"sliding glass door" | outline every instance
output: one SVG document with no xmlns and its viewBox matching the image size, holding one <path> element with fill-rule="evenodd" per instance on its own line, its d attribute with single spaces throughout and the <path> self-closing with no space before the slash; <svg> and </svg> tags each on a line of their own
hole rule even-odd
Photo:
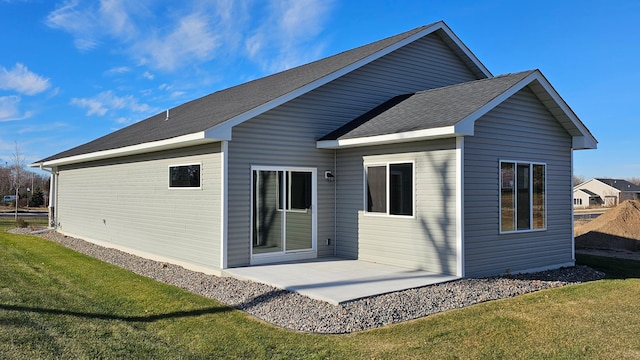
<svg viewBox="0 0 640 360">
<path fill-rule="evenodd" d="M 252 175 L 253 196 L 252 203 L 252 253 L 254 257 L 264 255 L 282 255 L 315 250 L 315 169 L 285 168 L 253 168 Z"/>
</svg>

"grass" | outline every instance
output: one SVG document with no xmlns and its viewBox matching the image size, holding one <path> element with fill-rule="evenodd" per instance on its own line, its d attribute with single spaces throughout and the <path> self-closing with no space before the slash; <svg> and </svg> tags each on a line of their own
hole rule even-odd
<svg viewBox="0 0 640 360">
<path fill-rule="evenodd" d="M 489 302 L 375 330 L 346 335 L 303 334 L 274 327 L 215 301 L 151 280 L 80 254 L 37 237 L 8 234 L 0 232 L 0 357 L 11 359 L 34 358 L 181 358 L 305 359 L 346 358 L 380 359 L 395 358 L 514 358 L 619 359 L 640 357 L 640 310 L 636 304 L 640 294 L 640 262 L 581 256 L 578 261 L 609 271 L 610 279 L 544 291 L 509 299 Z M 0 220 L 0 231 L 14 221 Z"/>
</svg>

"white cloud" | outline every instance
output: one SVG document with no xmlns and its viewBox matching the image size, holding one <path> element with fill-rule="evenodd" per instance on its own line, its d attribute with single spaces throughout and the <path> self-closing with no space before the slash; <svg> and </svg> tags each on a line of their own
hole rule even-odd
<svg viewBox="0 0 640 360">
<path fill-rule="evenodd" d="M 154 75 L 147 71 L 146 71 L 143 73 L 143 77 L 149 80 L 153 80 L 155 77 Z"/>
<path fill-rule="evenodd" d="M 0 96 L 0 122 L 23 120 L 31 117 L 34 113 L 29 111 L 22 113 L 19 106 L 21 99 L 19 96 L 11 95 L 13 96 Z"/>
<path fill-rule="evenodd" d="M 16 63 L 15 67 L 10 70 L 0 66 L 0 89 L 16 91 L 23 94 L 30 95 L 34 95 L 44 91 L 50 87 L 49 79 L 43 77 L 32 72 L 24 65 L 20 63 Z"/>
<path fill-rule="evenodd" d="M 270 0 L 266 2 L 231 0 L 208 1 L 204 0 L 187 0 L 171 5 L 145 0 L 134 1 L 118 0 L 68 0 L 48 15 L 46 24 L 51 27 L 71 34 L 78 49 L 87 51 L 108 42 L 111 49 L 123 52 L 132 58 L 137 65 L 169 72 L 206 62 L 216 58 L 232 59 L 238 56 L 247 57 L 269 72 L 283 70 L 316 59 L 322 55 L 324 44 L 316 39 L 324 27 L 334 0 Z"/>
<path fill-rule="evenodd" d="M 332 5 L 332 1 L 314 0 L 273 0 L 270 4 L 269 16 L 264 18 L 262 24 L 253 35 L 247 38 L 245 42 L 245 48 L 249 57 L 258 63 L 266 70 L 273 72 L 287 69 L 318 58 L 324 48 L 323 44 L 317 41 L 316 37 L 322 30 Z"/>
<path fill-rule="evenodd" d="M 243 8 L 242 2 L 230 1 L 209 2 L 205 1 L 187 1 L 179 6 L 168 6 L 147 1 L 101 0 L 100 3 L 86 0 L 67 0 L 64 4 L 49 14 L 46 23 L 49 27 L 67 32 L 73 36 L 76 47 L 84 52 L 100 46 L 101 41 L 114 41 L 139 63 L 170 71 L 185 65 L 209 60 L 215 55 L 215 51 L 220 45 L 220 38 L 230 39 L 235 36 L 227 36 L 226 31 L 235 31 L 231 24 L 243 16 L 234 16 L 235 8 Z"/>
<path fill-rule="evenodd" d="M 139 103 L 135 97 L 131 95 L 121 97 L 114 95 L 112 91 L 105 91 L 92 98 L 71 98 L 71 104 L 87 109 L 86 115 L 90 116 L 93 115 L 104 116 L 108 111 L 125 109 L 131 111 L 141 113 L 146 113 L 154 110 L 148 105 Z"/>
<path fill-rule="evenodd" d="M 195 61 L 199 62 L 206 61 L 212 58 L 214 54 L 214 50 L 220 45 L 219 38 L 208 25 L 209 20 L 204 14 L 192 14 L 183 17 L 172 31 L 166 34 L 154 34 L 152 37 L 139 42 L 136 47 L 139 56 L 145 59 L 148 63 L 157 68 L 171 71 L 181 66 L 185 63 Z"/>
<path fill-rule="evenodd" d="M 98 35 L 96 34 L 98 23 L 96 13 L 80 8 L 78 0 L 68 0 L 61 6 L 49 14 L 45 22 L 49 27 L 63 30 L 70 33 L 74 36 L 74 43 L 77 48 L 81 50 L 89 50 L 95 48 L 98 42 L 96 38 Z"/>
<path fill-rule="evenodd" d="M 14 120 L 12 119 L 19 114 L 19 110 L 18 105 L 21 100 L 19 96 L 2 96 L 0 99 L 0 121 Z"/>
<path fill-rule="evenodd" d="M 103 103 L 96 99 L 80 98 L 71 98 L 71 104 L 79 107 L 88 109 L 86 115 L 90 116 L 93 115 L 97 115 L 101 116 L 105 115 L 108 110 L 104 107 Z"/>
<path fill-rule="evenodd" d="M 120 67 L 115 67 L 110 69 L 106 71 L 106 74 L 110 75 L 126 73 L 132 70 L 129 67 L 125 66 L 118 66 Z"/>
<path fill-rule="evenodd" d="M 32 125 L 21 128 L 16 132 L 19 134 L 35 133 L 42 132 L 47 132 L 51 131 L 65 128 L 69 128 L 69 125 L 61 122 L 53 122 L 55 123 L 44 124 Z"/>
</svg>

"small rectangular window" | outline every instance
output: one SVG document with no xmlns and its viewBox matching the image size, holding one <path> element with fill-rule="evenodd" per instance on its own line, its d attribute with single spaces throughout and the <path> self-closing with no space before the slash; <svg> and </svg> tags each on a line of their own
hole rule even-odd
<svg viewBox="0 0 640 360">
<path fill-rule="evenodd" d="M 385 165 L 378 165 L 366 166 L 366 206 L 367 212 L 393 215 L 412 216 L 414 205 L 413 195 L 414 185 L 413 163 L 392 163 Z"/>
<path fill-rule="evenodd" d="M 194 164 L 192 165 L 170 166 L 169 169 L 169 188 L 201 188 L 201 176 L 200 172 L 201 164 Z"/>
<path fill-rule="evenodd" d="M 500 205 L 501 209 L 500 222 L 500 231 L 505 232 L 546 229 L 546 165 L 526 162 L 515 162 L 501 161 L 500 166 Z"/>
</svg>

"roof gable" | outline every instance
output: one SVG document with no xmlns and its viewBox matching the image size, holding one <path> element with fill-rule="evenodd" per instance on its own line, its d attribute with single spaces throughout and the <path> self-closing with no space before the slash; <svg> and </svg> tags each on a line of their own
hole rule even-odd
<svg viewBox="0 0 640 360">
<path fill-rule="evenodd" d="M 320 139 L 317 143 L 318 148 L 333 148 L 413 141 L 445 137 L 473 135 L 475 121 L 523 88 L 528 86 L 558 121 L 573 138 L 573 149 L 596 148 L 597 142 L 588 130 L 538 70 L 532 70 L 523 72 L 474 81 L 426 91 L 394 98 Z"/>
<path fill-rule="evenodd" d="M 190 145 L 209 141 L 230 140 L 232 127 L 327 83 L 423 37 L 436 32 L 480 79 L 492 75 L 457 37 L 444 22 L 438 22 L 424 26 L 307 64 L 210 94 L 201 98 L 191 101 L 87 143 L 36 162 L 32 166 L 53 166 L 63 164 L 165 149 Z"/>
</svg>

